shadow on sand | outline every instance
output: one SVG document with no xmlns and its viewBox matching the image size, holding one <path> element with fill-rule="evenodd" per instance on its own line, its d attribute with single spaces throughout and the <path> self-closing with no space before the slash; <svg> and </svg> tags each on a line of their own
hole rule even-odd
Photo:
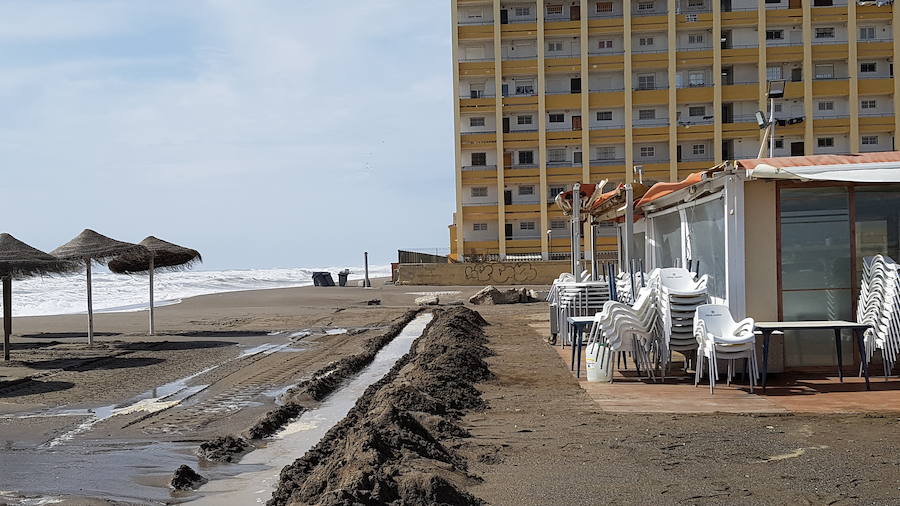
<svg viewBox="0 0 900 506">
<path fill-rule="evenodd" d="M 0 398 L 10 398 L 41 394 L 71 389 L 75 384 L 71 382 L 61 381 L 39 381 L 30 379 L 21 382 L 17 382 L 7 385 L 0 381 Z"/>
<path fill-rule="evenodd" d="M 131 368 L 144 367 L 155 365 L 165 362 L 165 360 L 160 358 L 98 357 L 91 358 L 63 358 L 34 361 L 21 361 L 22 364 L 30 368 L 37 369 L 60 369 L 67 371 L 82 372 L 96 370 L 107 370 Z"/>
<path fill-rule="evenodd" d="M 165 341 L 161 342 L 137 342 L 115 343 L 116 349 L 132 351 L 174 351 L 198 349 L 211 349 L 237 345 L 238 343 L 234 342 L 220 341 L 185 341 L 181 342 L 173 341 Z"/>
<path fill-rule="evenodd" d="M 268 331 L 240 330 L 213 330 L 209 331 L 191 331 L 180 333 L 175 333 L 171 335 L 186 337 L 205 337 L 209 338 L 218 337 L 251 337 L 266 336 L 271 333 Z"/>
<path fill-rule="evenodd" d="M 86 338 L 88 337 L 86 332 L 57 332 L 55 333 L 37 333 L 20 335 L 19 337 L 23 338 L 46 339 L 58 339 L 81 338 Z M 95 332 L 94 337 L 104 337 L 117 336 L 122 334 L 110 332 Z"/>
</svg>

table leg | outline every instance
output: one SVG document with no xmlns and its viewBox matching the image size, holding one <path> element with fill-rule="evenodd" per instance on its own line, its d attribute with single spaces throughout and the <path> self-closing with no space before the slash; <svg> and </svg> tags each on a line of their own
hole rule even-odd
<svg viewBox="0 0 900 506">
<path fill-rule="evenodd" d="M 767 380 L 769 349 L 770 339 L 772 331 L 763 331 L 763 360 L 762 383 L 762 388 L 764 393 L 766 392 Z"/>
<path fill-rule="evenodd" d="M 580 326 L 577 333 L 577 341 L 576 345 L 577 347 L 576 370 L 576 378 L 580 378 L 580 368 L 582 356 L 582 348 L 583 334 L 584 328 Z"/>
<path fill-rule="evenodd" d="M 571 330 L 569 334 L 573 338 L 571 353 L 571 361 L 570 370 L 574 370 L 575 364 L 575 348 L 574 344 L 575 338 L 575 332 L 577 332 L 577 326 L 570 324 Z"/>
<path fill-rule="evenodd" d="M 864 338 L 864 332 L 859 330 L 854 329 L 853 334 L 856 339 L 865 377 L 866 387 L 867 390 L 871 390 L 868 364 L 866 360 Z"/>
<path fill-rule="evenodd" d="M 843 383 L 843 370 L 842 347 L 842 336 L 841 329 L 835 327 L 834 331 L 835 337 L 835 344 L 837 356 L 837 360 L 839 376 L 840 382 Z"/>
</svg>

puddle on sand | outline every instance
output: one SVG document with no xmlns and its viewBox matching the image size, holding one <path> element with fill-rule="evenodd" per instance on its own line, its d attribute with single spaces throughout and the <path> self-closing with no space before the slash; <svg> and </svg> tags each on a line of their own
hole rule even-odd
<svg viewBox="0 0 900 506">
<path fill-rule="evenodd" d="M 343 419 L 366 389 L 385 375 L 399 358 L 408 352 L 414 340 L 419 337 L 432 318 L 432 314 L 422 314 L 408 324 L 401 333 L 378 353 L 373 362 L 352 380 L 324 401 L 318 408 L 304 413 L 262 448 L 256 450 L 245 456 L 239 464 L 224 466 L 223 471 L 237 473 L 230 478 L 211 481 L 200 490 L 203 496 L 190 504 L 231 505 L 263 504 L 270 498 L 277 485 L 281 469 L 303 455 L 322 439 L 327 431 Z M 265 470 L 259 470 L 260 466 L 265 466 Z"/>
</svg>

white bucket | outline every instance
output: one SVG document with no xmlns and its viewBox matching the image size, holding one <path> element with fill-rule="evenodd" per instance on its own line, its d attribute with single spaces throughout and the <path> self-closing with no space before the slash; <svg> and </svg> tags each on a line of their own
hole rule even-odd
<svg viewBox="0 0 900 506">
<path fill-rule="evenodd" d="M 612 360 L 608 359 L 606 361 L 605 367 L 601 367 L 600 361 L 603 357 L 607 347 L 596 343 L 592 343 L 586 347 L 586 356 L 587 382 L 609 382 L 611 378 L 611 368 Z"/>
</svg>

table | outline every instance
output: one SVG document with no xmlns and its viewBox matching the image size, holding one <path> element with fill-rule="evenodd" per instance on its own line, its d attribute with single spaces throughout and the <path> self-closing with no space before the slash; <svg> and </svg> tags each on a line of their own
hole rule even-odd
<svg viewBox="0 0 900 506">
<path fill-rule="evenodd" d="M 843 382 L 843 367 L 841 334 L 844 329 L 851 330 L 857 342 L 864 373 L 867 390 L 871 390 L 868 367 L 865 356 L 864 333 L 872 325 L 846 321 L 800 321 L 796 322 L 756 322 L 755 329 L 763 333 L 763 359 L 762 382 L 763 393 L 766 391 L 769 343 L 772 333 L 777 331 L 782 332 L 786 330 L 833 330 L 834 334 L 840 381 Z"/>
<path fill-rule="evenodd" d="M 580 370 L 583 335 L 585 329 L 594 322 L 594 316 L 576 316 L 572 317 L 567 317 L 567 323 L 574 331 L 575 337 L 572 344 L 572 363 L 570 369 L 576 369 L 576 378 L 580 378 Z M 576 358 L 576 349 L 577 351 L 577 361 Z"/>
</svg>

